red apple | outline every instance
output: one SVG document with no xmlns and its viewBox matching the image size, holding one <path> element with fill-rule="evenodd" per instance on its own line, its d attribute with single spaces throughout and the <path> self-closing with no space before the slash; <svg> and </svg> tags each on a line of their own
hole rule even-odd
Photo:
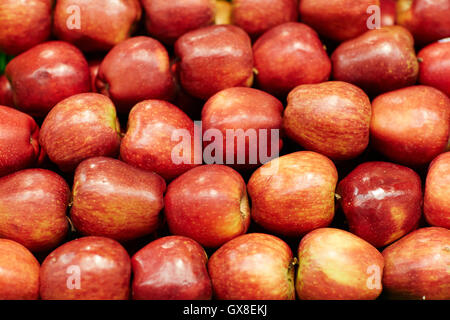
<svg viewBox="0 0 450 320">
<path fill-rule="evenodd" d="M 419 82 L 422 84 L 434 87 L 445 93 L 450 97 L 450 38 L 431 44 L 424 48 L 417 54 L 420 62 L 419 75 Z"/>
<path fill-rule="evenodd" d="M 233 24 L 241 28 L 249 34 L 251 38 L 256 38 L 271 28 L 284 23 L 293 21 L 297 21 L 298 15 L 298 5 L 296 0 L 232 0 L 232 7 L 231 20 Z"/>
<path fill-rule="evenodd" d="M 290 92 L 287 99 L 288 103 L 283 116 L 283 127 L 287 136 L 307 149 L 321 153 L 335 160 L 345 160 L 354 158 L 362 153 L 366 148 L 369 142 L 369 129 L 371 113 L 371 106 L 369 98 L 361 89 L 351 84 L 338 81 L 330 81 L 318 84 L 300 85 Z"/>
<path fill-rule="evenodd" d="M 214 158 L 218 157 L 219 163 L 225 163 L 237 168 L 254 167 L 269 160 L 268 156 L 281 149 L 282 141 L 279 137 L 282 119 L 283 106 L 279 100 L 267 93 L 256 89 L 241 87 L 235 87 L 222 90 L 207 101 L 202 110 L 202 125 L 205 137 L 212 130 L 219 130 L 224 138 L 221 142 L 223 146 L 223 158 L 215 153 Z M 276 150 L 272 150 L 272 145 L 276 146 Z M 205 142 L 205 149 L 209 143 Z M 277 136 L 271 136 L 275 132 Z"/>
<path fill-rule="evenodd" d="M 415 53 L 413 37 L 408 30 L 400 26 L 392 26 L 379 29 L 370 30 L 360 36 L 342 43 L 333 53 L 331 58 L 333 65 L 333 79 L 348 82 L 356 85 L 362 89 L 367 93 L 372 95 L 397 89 L 415 84 L 418 75 L 419 65 Z"/>
<path fill-rule="evenodd" d="M 75 47 L 67 43 L 59 41 L 53 41 L 38 45 L 11 60 L 7 66 L 5 72 L 6 76 L 11 83 L 13 94 L 14 103 L 17 108 L 31 115 L 39 117 L 44 117 L 57 103 L 66 98 L 76 94 L 90 91 L 90 78 L 88 64 L 82 53 Z"/>
<path fill-rule="evenodd" d="M 253 220 L 260 225 L 271 232 L 288 236 L 300 236 L 314 229 L 330 225 L 334 215 L 334 193 L 338 177 L 336 168 L 331 160 L 324 156 L 314 152 L 300 151 L 277 158 L 267 163 L 255 171 L 248 182 L 248 190 L 252 205 L 251 214 Z"/>
<path fill-rule="evenodd" d="M 62 101 L 52 109 L 43 122 L 39 139 L 41 145 L 48 155 L 51 161 L 58 165 L 61 170 L 69 172 L 74 170 L 79 163 L 85 159 L 96 156 L 115 156 L 119 153 L 120 139 L 120 126 L 117 119 L 115 107 L 109 98 L 96 93 L 86 93 L 72 96 Z"/>
<path fill-rule="evenodd" d="M 133 299 L 138 300 L 207 300 L 211 299 L 212 293 L 211 283 L 206 266 L 208 258 L 203 248 L 196 242 L 189 238 L 178 236 L 168 236 L 156 240 L 147 245 L 135 254 L 132 258 L 132 264 L 134 276 L 132 286 Z"/>
<path fill-rule="evenodd" d="M 256 67 L 256 79 L 259 86 L 264 90 L 278 96 L 284 96 L 291 90 L 297 86 L 302 84 L 317 83 L 328 80 L 331 70 L 331 62 L 316 32 L 305 24 L 293 22 L 289 22 L 275 27 L 260 36 L 253 46 L 255 69 Z"/>
<path fill-rule="evenodd" d="M 395 299 L 450 300 L 450 277 L 449 273 L 450 257 L 450 230 L 444 228 L 434 227 L 429 227 L 414 231 L 388 247 L 382 252 L 385 260 L 385 265 L 383 277 L 383 286 L 388 298 Z"/>
<path fill-rule="evenodd" d="M 163 196 L 165 189 L 165 182 L 161 177 L 154 173 L 141 170 L 115 159 L 100 157 L 86 159 L 77 168 L 75 172 L 72 201 L 70 216 L 74 226 L 80 232 L 85 235 L 102 236 L 121 241 L 131 240 L 154 232 L 159 224 L 159 214 L 164 205 Z"/>
<path fill-rule="evenodd" d="M 231 17 L 232 7 L 231 3 L 226 0 L 215 0 L 216 9 L 215 12 L 215 23 L 216 25 L 225 24 L 231 24 Z"/>
<path fill-rule="evenodd" d="M 128 128 L 121 145 L 120 152 L 121 159 L 130 164 L 136 167 L 156 172 L 164 178 L 170 180 L 185 172 L 196 165 L 194 161 L 194 123 L 188 116 L 175 106 L 167 102 L 158 100 L 147 100 L 138 104 L 131 110 L 128 121 Z M 179 162 L 175 161 L 175 151 L 180 144 L 176 139 L 171 139 L 178 133 L 182 134 L 184 133 L 188 135 L 187 147 L 190 150 L 184 150 Z"/>
<path fill-rule="evenodd" d="M 392 26 L 396 24 L 396 0 L 380 0 L 381 26 Z"/>
<path fill-rule="evenodd" d="M 250 222 L 250 212 L 245 183 L 242 177 L 236 171 L 229 167 L 221 165 L 203 165 L 190 170 L 179 177 L 169 184 L 165 197 L 165 214 L 169 228 L 172 234 L 190 237 L 206 247 L 218 247 L 228 241 L 246 232 Z"/>
<path fill-rule="evenodd" d="M 6 239 L 0 239 L 0 300 L 37 300 L 39 297 L 39 273 L 40 267 L 39 263 L 33 255 L 23 246 L 13 241 Z"/>
<path fill-rule="evenodd" d="M 450 152 L 442 154 L 433 160 L 430 165 L 427 176 L 426 181 L 424 203 L 424 215 L 429 224 L 434 226 L 443 227 L 450 229 Z"/>
<path fill-rule="evenodd" d="M 17 55 L 48 39 L 51 31 L 51 20 L 52 0 L 2 0 L 0 4 L 0 51 L 4 52 L 10 55 Z"/>
<path fill-rule="evenodd" d="M 343 41 L 351 39 L 363 33 L 368 30 L 367 23 L 372 14 L 368 9 L 371 6 L 380 6 L 380 0 L 336 0 L 332 1 L 326 0 L 301 0 L 299 6 L 301 21 L 310 26 L 320 34 L 327 38 L 337 41 Z"/>
<path fill-rule="evenodd" d="M 61 40 L 72 43 L 84 51 L 103 51 L 108 50 L 117 44 L 126 39 L 134 32 L 135 28 L 141 17 L 141 7 L 138 0 L 117 0 L 113 1 L 107 0 L 58 0 L 55 7 L 54 16 L 53 32 Z"/>
<path fill-rule="evenodd" d="M 180 37 L 175 44 L 175 53 L 180 60 L 177 68 L 179 78 L 184 89 L 193 96 L 203 99 L 207 99 L 216 93 L 226 88 L 238 86 L 251 86 L 253 79 L 253 57 L 250 38 L 243 30 L 235 26 L 229 25 L 216 25 L 198 29 L 187 33 Z"/>
<path fill-rule="evenodd" d="M 11 85 L 5 75 L 1 75 L 0 78 L 0 105 L 3 106 L 14 107 L 14 104 L 12 90 Z"/>
<path fill-rule="evenodd" d="M 88 63 L 90 72 L 91 86 L 91 91 L 94 92 L 98 92 L 98 91 L 96 87 L 96 81 L 100 66 L 102 60 L 98 59 L 92 59 L 94 60 L 89 60 Z"/>
<path fill-rule="evenodd" d="M 347 231 L 331 228 L 323 228 L 312 231 L 301 240 L 298 250 L 299 266 L 297 271 L 296 286 L 298 297 L 303 300 L 369 300 L 376 299 L 380 294 L 382 290 L 381 282 L 384 263 L 383 257 L 379 251 L 367 242 Z"/>
<path fill-rule="evenodd" d="M 240 236 L 226 243 L 211 256 L 208 264 L 208 268 L 212 283 L 215 298 L 222 300 L 295 300 L 294 275 L 294 270 L 296 262 L 288 245 L 280 239 L 271 235 L 258 233 L 253 233 Z"/>
<path fill-rule="evenodd" d="M 450 117 L 450 99 L 444 94 L 436 89 L 426 86 L 414 86 L 379 95 L 372 103 L 372 116 L 370 128 L 372 146 L 393 161 L 410 166 L 420 166 L 428 163 L 445 150 L 449 139 Z"/>
<path fill-rule="evenodd" d="M 398 239 L 417 227 L 422 213 L 422 192 L 420 176 L 412 170 L 406 167 L 386 162 L 366 162 L 357 167 L 339 183 L 337 190 L 340 199 L 340 203 L 349 224 L 350 231 L 376 247 L 382 247 Z"/>
<path fill-rule="evenodd" d="M 106 56 L 102 62 L 99 71 L 96 81 L 97 91 L 110 97 L 117 107 L 119 113 L 127 114 L 135 104 L 147 99 L 155 99 L 168 100 L 173 94 L 173 79 L 170 72 L 169 59 L 167 51 L 158 41 L 148 37 L 142 36 L 138 36 L 127 40 L 115 46 Z"/>
<path fill-rule="evenodd" d="M 187 32 L 193 30 L 213 24 L 215 11 L 215 4 L 214 0 L 174 0 L 170 1 L 164 0 L 141 0 L 146 14 L 146 26 L 148 33 L 166 44 L 172 44 L 181 36 Z"/>
<path fill-rule="evenodd" d="M 39 134 L 39 128 L 32 117 L 17 110 L 0 105 L 0 177 L 16 171 L 30 167 L 38 164 L 44 156 L 44 152 L 40 147 L 38 142 Z"/>
</svg>

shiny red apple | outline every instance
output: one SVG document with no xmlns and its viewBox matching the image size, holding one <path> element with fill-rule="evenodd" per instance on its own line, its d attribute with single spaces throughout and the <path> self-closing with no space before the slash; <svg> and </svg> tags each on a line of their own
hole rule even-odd
<svg viewBox="0 0 450 320">
<path fill-rule="evenodd" d="M 450 37 L 443 40 L 429 45 L 424 48 L 418 53 L 419 62 L 419 82 L 424 85 L 432 86 L 442 91 L 450 98 Z"/>
<path fill-rule="evenodd" d="M 14 107 L 13 95 L 11 85 L 5 75 L 1 75 L 0 78 L 0 105 L 3 106 Z"/>
<path fill-rule="evenodd" d="M 380 0 L 381 25 L 382 26 L 390 26 L 395 25 L 396 21 L 396 0 Z"/>
</svg>

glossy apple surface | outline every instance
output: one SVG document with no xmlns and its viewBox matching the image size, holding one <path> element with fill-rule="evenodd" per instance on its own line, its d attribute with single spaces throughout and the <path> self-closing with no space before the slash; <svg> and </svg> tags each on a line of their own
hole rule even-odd
<svg viewBox="0 0 450 320">
<path fill-rule="evenodd" d="M 450 98 L 450 38 L 431 44 L 422 49 L 418 54 L 419 62 L 419 82 L 424 85 L 432 86 L 442 91 Z"/>
<path fill-rule="evenodd" d="M 0 78 L 0 105 L 3 106 L 14 107 L 14 104 L 12 90 L 11 85 L 5 75 L 1 75 Z"/>
<path fill-rule="evenodd" d="M 396 0 L 380 0 L 381 20 L 381 25 L 382 27 L 395 25 L 396 19 Z"/>
<path fill-rule="evenodd" d="M 228 242 L 218 249 L 211 257 L 208 263 L 208 268 L 213 287 L 214 297 L 220 300 L 295 300 L 294 277 L 294 270 L 296 261 L 289 246 L 282 240 L 272 235 L 257 233 L 253 233 L 240 236 Z"/>
<path fill-rule="evenodd" d="M 156 240 L 147 245 L 136 253 L 131 259 L 134 276 L 132 286 L 133 299 L 138 300 L 210 300 L 212 296 L 212 292 L 211 281 L 208 274 L 207 267 L 208 258 L 203 248 L 196 242 L 189 238 L 178 236 L 168 236 Z"/>
</svg>

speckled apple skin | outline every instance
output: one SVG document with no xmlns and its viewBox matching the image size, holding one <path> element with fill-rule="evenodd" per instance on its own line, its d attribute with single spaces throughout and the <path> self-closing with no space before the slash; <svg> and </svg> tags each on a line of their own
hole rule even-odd
<svg viewBox="0 0 450 320">
<path fill-rule="evenodd" d="M 444 41 L 438 42 L 431 44 L 419 51 L 418 56 L 420 62 L 419 65 L 419 82 L 424 85 L 432 86 L 442 91 L 450 98 L 450 37 Z"/>
</svg>

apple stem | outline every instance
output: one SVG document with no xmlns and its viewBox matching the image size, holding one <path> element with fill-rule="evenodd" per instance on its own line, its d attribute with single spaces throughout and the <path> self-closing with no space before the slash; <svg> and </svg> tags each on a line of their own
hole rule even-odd
<svg viewBox="0 0 450 320">
<path fill-rule="evenodd" d="M 335 193 L 335 196 L 336 200 L 340 200 L 342 198 L 339 194 Z"/>
</svg>

